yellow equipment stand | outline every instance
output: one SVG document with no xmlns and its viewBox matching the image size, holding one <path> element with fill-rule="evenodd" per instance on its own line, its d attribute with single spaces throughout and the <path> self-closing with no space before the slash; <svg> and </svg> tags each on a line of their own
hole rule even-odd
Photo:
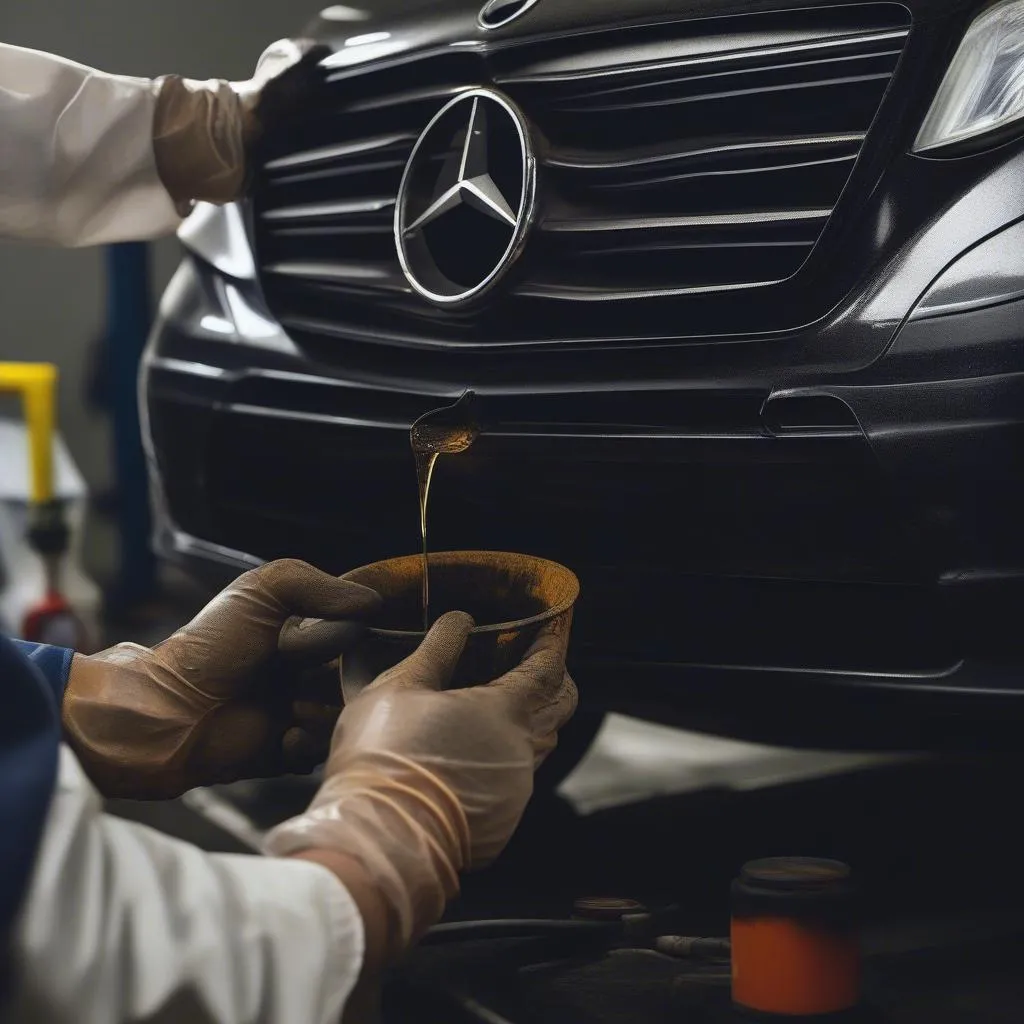
<svg viewBox="0 0 1024 1024">
<path fill-rule="evenodd" d="M 30 448 L 31 484 L 30 498 L 34 505 L 44 505 L 53 501 L 54 491 L 53 464 L 53 441 L 55 425 L 55 403 L 58 374 L 56 366 L 46 363 L 0 362 L 0 391 L 17 393 L 21 395 Z"/>
<path fill-rule="evenodd" d="M 53 445 L 54 446 L 57 369 L 54 365 L 45 363 L 0 362 L 0 390 L 20 394 L 28 433 L 31 482 L 27 544 L 41 556 L 44 565 L 46 592 L 25 617 L 20 629 L 25 640 L 81 648 L 88 641 L 85 629 L 61 592 L 61 570 L 68 548 L 69 534 L 62 502 L 55 497 Z"/>
</svg>

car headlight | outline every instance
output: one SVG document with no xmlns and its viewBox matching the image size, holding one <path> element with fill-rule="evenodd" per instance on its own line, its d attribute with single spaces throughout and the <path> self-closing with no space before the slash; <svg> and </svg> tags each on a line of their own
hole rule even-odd
<svg viewBox="0 0 1024 1024">
<path fill-rule="evenodd" d="M 184 247 L 226 276 L 239 280 L 254 281 L 256 276 L 255 264 L 241 208 L 236 204 L 221 206 L 200 202 L 179 228 L 178 236 Z"/>
<path fill-rule="evenodd" d="M 1024 2 L 1020 0 L 1004 0 L 979 15 L 969 28 L 948 69 L 914 144 L 914 152 L 929 152 L 993 132 L 1019 120 L 1024 114 Z"/>
</svg>

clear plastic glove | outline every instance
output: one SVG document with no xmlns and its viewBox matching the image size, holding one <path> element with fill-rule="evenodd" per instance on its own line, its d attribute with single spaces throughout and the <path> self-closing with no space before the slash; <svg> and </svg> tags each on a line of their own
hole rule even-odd
<svg viewBox="0 0 1024 1024">
<path fill-rule="evenodd" d="M 321 76 L 316 67 L 330 52 L 330 48 L 305 40 L 282 40 L 271 45 L 260 58 L 252 79 L 241 83 L 219 80 L 197 81 L 169 75 L 156 81 L 157 99 L 153 129 L 154 150 L 160 178 L 183 214 L 194 200 L 224 203 L 240 198 L 249 176 L 249 154 L 266 129 L 292 115 Z"/>
<path fill-rule="evenodd" d="M 278 826 L 267 836 L 266 851 L 280 856 L 325 849 L 351 857 L 360 864 L 385 901 L 389 913 L 387 949 L 393 957 L 440 918 L 447 900 L 458 891 L 458 873 L 490 863 L 508 843 L 532 793 L 534 770 L 555 746 L 557 731 L 574 712 L 578 694 L 564 667 L 567 636 L 550 629 L 541 635 L 519 668 L 484 686 L 442 692 L 456 666 L 473 623 L 467 614 L 452 611 L 438 619 L 415 654 L 384 674 L 345 707 L 338 721 L 323 784 L 307 813 Z"/>
<path fill-rule="evenodd" d="M 106 796 L 134 798 L 171 798 L 196 786 L 292 772 L 307 772 L 324 760 L 339 709 L 338 656 L 361 632 L 358 623 L 377 611 L 381 599 L 369 588 L 335 578 L 297 560 L 280 560 L 246 573 L 215 598 L 192 622 L 152 649 L 125 642 L 93 656 L 75 655 L 61 710 L 65 734 L 87 773 Z"/>
</svg>

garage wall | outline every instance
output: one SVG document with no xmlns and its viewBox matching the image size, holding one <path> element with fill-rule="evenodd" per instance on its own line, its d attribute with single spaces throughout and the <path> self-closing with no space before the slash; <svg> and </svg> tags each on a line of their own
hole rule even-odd
<svg viewBox="0 0 1024 1024">
<path fill-rule="evenodd" d="M 263 48 L 274 39 L 298 32 L 317 8 L 316 2 L 294 4 L 281 0 L 51 0 L 1 0 L 0 5 L 0 41 L 47 50 L 111 72 L 149 76 L 175 72 L 196 78 L 246 78 Z M 72 452 L 93 489 L 107 486 L 109 436 L 103 419 L 83 409 L 82 394 L 90 343 L 103 328 L 104 283 L 101 251 L 57 251 L 0 242 L 0 359 L 39 359 L 57 362 L 61 369 L 61 422 Z M 155 297 L 166 282 L 177 260 L 176 243 L 172 239 L 155 245 L 153 268 Z"/>
</svg>

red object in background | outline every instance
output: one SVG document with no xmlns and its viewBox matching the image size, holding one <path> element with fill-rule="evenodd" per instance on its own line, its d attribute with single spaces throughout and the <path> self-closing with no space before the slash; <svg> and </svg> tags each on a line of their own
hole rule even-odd
<svg viewBox="0 0 1024 1024">
<path fill-rule="evenodd" d="M 85 627 L 62 594 L 52 591 L 27 612 L 22 623 L 21 636 L 27 641 L 81 650 L 87 646 L 87 637 Z"/>
<path fill-rule="evenodd" d="M 732 887 L 731 955 L 733 1005 L 775 1019 L 840 1015 L 856 1007 L 860 999 L 861 957 L 855 921 L 849 866 L 837 861 L 802 857 L 780 857 L 746 863 Z"/>
<path fill-rule="evenodd" d="M 825 927 L 815 927 L 790 918 L 734 918 L 731 927 L 733 974 L 733 999 L 738 1006 L 779 1016 L 813 1016 L 839 1013 L 856 1007 L 860 994 L 860 952 L 854 936 Z"/>
</svg>

